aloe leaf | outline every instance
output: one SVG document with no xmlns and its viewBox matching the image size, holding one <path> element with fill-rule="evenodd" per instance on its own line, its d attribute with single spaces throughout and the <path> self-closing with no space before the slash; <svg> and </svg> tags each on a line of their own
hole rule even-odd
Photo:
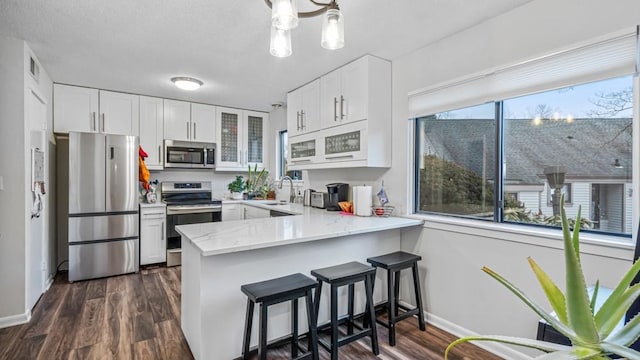
<svg viewBox="0 0 640 360">
<path fill-rule="evenodd" d="M 565 255 L 567 312 L 569 323 L 582 342 L 595 344 L 600 341 L 598 333 L 590 305 L 590 301 L 579 258 L 579 252 L 578 225 L 574 230 L 574 238 L 570 237 L 569 226 L 564 205 L 564 197 L 561 198 L 561 213 L 564 237 Z M 579 224 L 581 218 L 578 218 L 575 224 Z"/>
<path fill-rule="evenodd" d="M 528 259 L 529 263 L 537 278 L 558 318 L 563 324 L 568 325 L 565 296 L 559 288 L 540 266 L 530 257 Z"/>
<path fill-rule="evenodd" d="M 487 267 L 483 267 L 482 270 L 502 284 L 506 287 L 518 297 L 550 325 L 559 332 L 569 338 L 573 343 L 582 342 L 578 337 L 575 331 L 551 315 L 545 310 L 535 303 L 522 291 L 500 275 Z"/>
<path fill-rule="evenodd" d="M 592 312 L 592 314 L 595 314 L 595 309 L 596 301 L 599 289 L 599 280 L 597 280 L 595 286 L 594 285 L 594 290 L 592 295 L 590 305 Z M 596 321 L 596 325 L 598 329 L 599 331 L 601 327 L 597 326 L 597 322 Z M 600 332 L 601 336 L 603 335 Z"/>
<path fill-rule="evenodd" d="M 625 315 L 627 311 L 632 305 L 636 299 L 640 296 L 640 283 L 632 286 L 619 297 L 617 303 L 612 303 L 610 307 L 607 308 L 607 312 L 598 312 L 598 315 L 601 316 L 601 323 L 599 327 L 600 337 L 605 338 L 610 334 Z"/>
<path fill-rule="evenodd" d="M 601 350 L 582 347 L 575 347 L 568 350 L 554 352 L 538 356 L 533 359 L 538 360 L 581 360 L 592 359 L 596 356 L 602 354 Z"/>
<path fill-rule="evenodd" d="M 640 270 L 640 261 L 636 261 L 633 265 L 623 277 L 595 315 L 596 326 L 599 328 L 601 333 L 603 333 L 602 328 L 604 323 L 609 317 L 611 313 L 615 312 L 620 303 L 620 297 L 622 297 L 637 274 Z"/>
<path fill-rule="evenodd" d="M 629 360 L 636 360 L 640 359 L 640 352 L 639 352 L 628 347 L 606 342 L 600 344 L 602 349 L 609 353 L 613 353 L 622 357 L 624 357 Z"/>
<path fill-rule="evenodd" d="M 624 346 L 628 346 L 634 343 L 640 336 L 640 316 L 637 315 L 625 324 L 622 328 L 617 330 L 604 340 L 608 343 L 612 343 L 618 345 Z"/>
<path fill-rule="evenodd" d="M 490 341 L 516 345 L 535 349 L 547 352 L 562 351 L 567 351 L 573 348 L 571 347 L 557 344 L 544 341 L 534 340 L 527 338 L 505 336 L 495 335 L 490 336 L 473 336 L 461 338 L 449 344 L 445 351 L 444 358 L 447 360 L 450 350 L 457 345 L 471 341 Z"/>
</svg>

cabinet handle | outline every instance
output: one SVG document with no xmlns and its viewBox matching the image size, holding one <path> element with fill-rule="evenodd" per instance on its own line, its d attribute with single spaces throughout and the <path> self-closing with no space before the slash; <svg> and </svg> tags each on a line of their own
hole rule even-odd
<svg viewBox="0 0 640 360">
<path fill-rule="evenodd" d="M 340 119 L 343 120 L 345 116 L 344 113 L 344 98 L 342 94 L 340 97 Z"/>
<path fill-rule="evenodd" d="M 191 125 L 193 125 L 193 139 L 196 140 L 197 138 L 197 133 L 196 124 L 195 122 Z"/>
<path fill-rule="evenodd" d="M 297 130 L 300 131 L 300 111 L 297 111 L 296 116 L 297 126 Z"/>
<path fill-rule="evenodd" d="M 96 122 L 96 112 L 92 112 L 93 124 L 93 131 L 97 131 Z"/>
<path fill-rule="evenodd" d="M 162 160 L 161 158 L 162 156 L 162 152 L 160 144 L 158 147 L 158 161 L 161 165 L 162 164 Z"/>
<path fill-rule="evenodd" d="M 104 134 L 105 130 L 105 113 L 102 113 L 102 131 Z"/>
<path fill-rule="evenodd" d="M 305 114 L 304 110 L 301 110 L 301 130 L 304 130 L 305 128 L 304 120 L 305 116 Z"/>
<path fill-rule="evenodd" d="M 242 153 L 239 149 L 238 151 L 238 155 L 237 162 L 241 164 L 239 165 L 243 165 L 242 160 Z"/>
<path fill-rule="evenodd" d="M 337 121 L 338 120 L 337 109 L 337 105 L 338 101 L 336 97 L 334 97 L 334 121 Z"/>
<path fill-rule="evenodd" d="M 165 223 L 163 220 L 161 224 L 162 228 L 162 237 L 161 241 L 163 242 L 166 241 L 166 228 Z"/>
<path fill-rule="evenodd" d="M 355 156 L 353 155 L 342 155 L 340 156 L 327 156 L 324 158 L 329 159 L 333 159 L 348 158 L 352 158 Z"/>
<path fill-rule="evenodd" d="M 249 164 L 248 163 L 248 150 L 245 150 L 245 165 Z"/>
<path fill-rule="evenodd" d="M 186 138 L 189 139 L 190 139 L 189 133 L 190 129 L 189 127 L 189 123 L 187 120 L 186 125 Z"/>
</svg>

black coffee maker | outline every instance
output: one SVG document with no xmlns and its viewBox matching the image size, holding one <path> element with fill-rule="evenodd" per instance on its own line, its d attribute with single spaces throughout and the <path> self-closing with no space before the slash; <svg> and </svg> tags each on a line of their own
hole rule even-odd
<svg viewBox="0 0 640 360">
<path fill-rule="evenodd" d="M 341 209 L 338 203 L 342 201 L 348 201 L 348 197 L 349 185 L 345 183 L 333 183 L 326 185 L 328 194 L 328 203 L 326 207 L 326 211 L 340 211 Z"/>
</svg>

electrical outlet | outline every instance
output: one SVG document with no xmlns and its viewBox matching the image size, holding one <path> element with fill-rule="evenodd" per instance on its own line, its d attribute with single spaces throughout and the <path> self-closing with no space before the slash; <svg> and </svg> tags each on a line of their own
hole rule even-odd
<svg viewBox="0 0 640 360">
<path fill-rule="evenodd" d="M 0 191 L 4 190 L 3 176 L 0 175 Z"/>
</svg>

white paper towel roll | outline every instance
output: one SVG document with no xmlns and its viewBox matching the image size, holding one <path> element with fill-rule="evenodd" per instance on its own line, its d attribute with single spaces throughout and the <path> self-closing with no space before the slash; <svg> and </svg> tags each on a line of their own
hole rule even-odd
<svg viewBox="0 0 640 360">
<path fill-rule="evenodd" d="M 371 216 L 372 198 L 372 186 L 353 186 L 353 196 L 354 214 L 360 216 Z"/>
</svg>

